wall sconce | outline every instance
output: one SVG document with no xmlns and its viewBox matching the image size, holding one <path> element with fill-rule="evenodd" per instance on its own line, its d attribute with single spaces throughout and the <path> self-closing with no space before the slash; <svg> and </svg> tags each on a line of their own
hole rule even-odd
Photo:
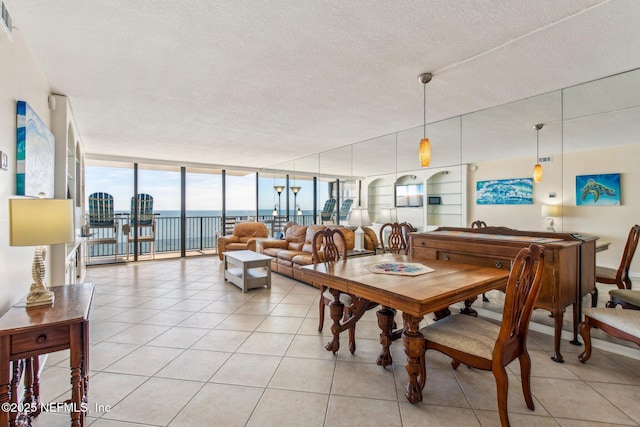
<svg viewBox="0 0 640 427">
<path fill-rule="evenodd" d="M 45 284 L 45 265 L 46 249 L 44 245 L 67 243 L 74 240 L 73 209 L 73 201 L 69 199 L 24 198 L 24 199 L 9 199 L 9 246 L 37 246 L 35 253 L 32 267 L 33 283 L 26 301 L 26 308 L 44 305 L 51 305 L 54 301 L 54 295 Z"/>
<path fill-rule="evenodd" d="M 423 73 L 418 76 L 418 80 L 423 86 L 423 110 L 424 114 L 423 127 L 423 137 L 420 142 L 419 149 L 419 153 L 420 163 L 422 167 L 427 167 L 430 165 L 431 155 L 431 147 L 430 142 L 428 138 L 426 138 L 426 84 L 430 82 L 432 78 L 432 73 Z"/>
<path fill-rule="evenodd" d="M 554 217 L 562 217 L 562 205 L 541 205 L 541 216 L 546 218 L 547 224 L 547 231 L 555 232 L 554 225 Z"/>
<path fill-rule="evenodd" d="M 537 124 L 532 127 L 536 130 L 536 163 L 533 170 L 533 176 L 534 182 L 539 183 L 542 181 L 543 172 L 542 167 L 539 163 L 539 130 L 543 128 L 543 124 Z"/>
</svg>

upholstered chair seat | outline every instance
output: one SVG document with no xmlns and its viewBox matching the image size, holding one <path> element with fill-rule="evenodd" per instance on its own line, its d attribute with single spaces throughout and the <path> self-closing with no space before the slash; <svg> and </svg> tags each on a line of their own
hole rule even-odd
<svg viewBox="0 0 640 427">
<path fill-rule="evenodd" d="M 587 316 L 593 319 L 611 326 L 619 330 L 640 338 L 640 311 L 636 310 L 616 309 L 595 307 L 597 308 L 585 308 L 583 312 L 585 316 Z"/>
<path fill-rule="evenodd" d="M 585 363 L 591 356 L 592 348 L 590 332 L 592 327 L 597 327 L 602 331 L 614 337 L 632 342 L 640 346 L 640 311 L 617 308 L 597 308 L 587 308 L 583 310 L 584 319 L 580 324 L 580 333 L 584 342 L 584 351 L 577 356 L 580 362 Z"/>
<path fill-rule="evenodd" d="M 618 303 L 624 303 L 624 308 L 640 309 L 640 290 L 624 289 L 613 289 L 609 291 L 610 298 Z"/>
<path fill-rule="evenodd" d="M 350 295 L 343 293 L 341 293 L 339 298 L 342 303 L 347 307 L 348 307 L 352 306 L 353 302 L 353 301 Z M 326 289 L 323 294 L 323 296 L 328 302 L 333 301 L 334 297 L 328 289 Z"/>
<path fill-rule="evenodd" d="M 492 359 L 493 352 L 500 330 L 500 326 L 489 322 L 479 322 L 478 319 L 462 314 L 458 314 L 449 316 L 419 330 L 425 337 L 425 341 L 435 341 L 447 347 L 469 354 L 489 360 Z"/>
</svg>

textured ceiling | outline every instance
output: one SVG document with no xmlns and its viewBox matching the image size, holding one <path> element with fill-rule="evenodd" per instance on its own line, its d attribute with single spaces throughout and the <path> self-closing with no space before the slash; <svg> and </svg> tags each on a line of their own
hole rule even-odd
<svg viewBox="0 0 640 427">
<path fill-rule="evenodd" d="M 435 76 L 427 88 L 427 121 L 432 122 L 585 82 L 640 66 L 640 0 L 527 0 L 489 1 L 485 0 L 323 1 L 277 0 L 273 1 L 153 0 L 8 0 L 17 32 L 23 33 L 51 86 L 51 92 L 69 96 L 86 152 L 95 155 L 259 168 L 420 125 L 423 119 L 423 92 L 416 75 L 430 70 Z"/>
</svg>

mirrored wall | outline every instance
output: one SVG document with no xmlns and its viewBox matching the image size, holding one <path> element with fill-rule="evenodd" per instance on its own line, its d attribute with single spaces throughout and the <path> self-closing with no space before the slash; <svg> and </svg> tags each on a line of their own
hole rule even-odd
<svg viewBox="0 0 640 427">
<path fill-rule="evenodd" d="M 367 207 L 372 222 L 376 222 L 382 210 L 389 208 L 396 209 L 398 220 L 409 222 L 419 230 L 429 230 L 439 226 L 468 226 L 475 220 L 484 220 L 487 224 L 525 230 L 591 234 L 611 243 L 609 250 L 598 254 L 598 264 L 617 267 L 629 228 L 638 221 L 637 214 L 640 210 L 640 197 L 632 190 L 640 181 L 635 161 L 640 155 L 640 69 L 464 115 L 375 138 L 274 166 L 284 176 L 287 171 L 298 179 L 310 179 L 315 175 L 324 187 L 317 192 L 316 204 L 320 210 L 328 198 L 354 198 L 354 206 Z M 532 178 L 535 163 L 540 163 L 543 173 L 542 182 L 531 182 L 532 194 L 530 202 L 522 204 L 490 204 L 478 199 L 477 187 L 488 181 Z M 589 176 L 620 174 L 620 189 L 612 201 L 608 192 L 599 187 L 583 189 Z M 424 133 L 430 139 L 432 147 L 431 165 L 427 168 L 419 167 L 418 144 Z M 561 205 L 556 217 L 549 217 L 544 206 Z M 640 271 L 640 260 L 635 260 L 631 270 Z M 594 193 L 600 198 L 593 204 Z M 417 189 L 421 194 L 409 194 Z"/>
</svg>

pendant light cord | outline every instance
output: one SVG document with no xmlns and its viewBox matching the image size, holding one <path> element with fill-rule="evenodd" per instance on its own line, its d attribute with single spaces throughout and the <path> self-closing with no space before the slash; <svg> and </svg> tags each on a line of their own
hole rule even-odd
<svg viewBox="0 0 640 427">
<path fill-rule="evenodd" d="M 423 139 L 426 138 L 426 83 L 423 83 Z"/>
</svg>

